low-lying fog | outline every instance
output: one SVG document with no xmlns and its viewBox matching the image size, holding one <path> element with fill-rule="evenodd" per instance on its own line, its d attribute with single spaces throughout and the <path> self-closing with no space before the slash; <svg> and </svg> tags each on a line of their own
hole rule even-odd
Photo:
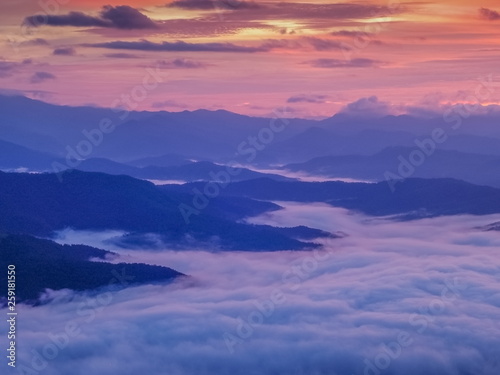
<svg viewBox="0 0 500 375">
<path fill-rule="evenodd" d="M 107 294 L 78 294 L 67 291 L 47 292 L 55 301 L 39 307 L 19 306 L 21 337 L 19 341 L 19 362 L 31 368 L 32 359 L 44 364 L 43 375 L 85 374 L 114 375 L 118 374 L 185 375 L 318 375 L 322 374 L 355 375 L 403 374 L 408 375 L 498 375 L 500 367 L 500 237 L 498 232 L 483 232 L 474 228 L 500 220 L 500 215 L 443 217 L 407 222 L 395 222 L 365 216 L 323 204 L 305 205 L 279 202 L 287 208 L 248 221 L 283 226 L 304 225 L 348 234 L 346 238 L 324 240 L 324 250 L 314 251 L 262 253 L 185 251 L 145 251 L 119 250 L 123 261 L 166 265 L 193 277 L 172 284 L 135 287 Z M 58 242 L 83 243 L 110 249 L 105 240 L 120 233 L 102 233 L 67 231 L 59 233 Z M 40 360 L 36 354 L 50 353 L 50 344 L 59 337 L 60 346 L 54 358 Z M 63 333 L 68 320 L 78 325 L 78 332 L 66 341 Z"/>
<path fill-rule="evenodd" d="M 305 182 L 319 182 L 336 181 L 349 182 L 347 183 L 358 182 L 371 183 L 376 181 L 357 179 L 346 177 L 341 176 L 335 177 L 322 176 L 303 172 L 292 171 L 285 169 L 260 168 L 255 166 L 243 165 L 244 168 L 257 172 L 272 174 L 275 174 Z"/>
</svg>

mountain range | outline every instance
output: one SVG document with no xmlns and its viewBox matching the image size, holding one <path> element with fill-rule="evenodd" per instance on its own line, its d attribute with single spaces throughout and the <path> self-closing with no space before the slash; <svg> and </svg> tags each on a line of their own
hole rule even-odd
<svg viewBox="0 0 500 375">
<path fill-rule="evenodd" d="M 416 139 L 429 136 L 434 129 L 443 129 L 448 135 L 447 141 L 440 145 L 440 149 L 480 154 L 500 156 L 500 132 L 497 125 L 499 116 L 494 114 L 472 115 L 462 121 L 464 125 L 455 130 L 445 118 L 437 114 L 431 118 L 422 118 L 408 115 L 373 117 L 361 117 L 339 114 L 323 120 L 310 120 L 291 118 L 284 108 L 275 118 L 261 118 L 245 116 L 221 110 L 215 111 L 204 110 L 175 112 L 125 112 L 121 110 L 90 107 L 58 106 L 18 96 L 0 96 L 0 140 L 6 141 L 60 158 L 75 156 L 83 158 L 105 158 L 119 162 L 125 162 L 171 154 L 187 159 L 223 162 L 235 161 L 242 164 L 247 162 L 265 164 L 302 162 L 317 157 L 333 155 L 370 155 L 381 151 L 385 148 L 398 146 L 413 147 Z M 82 146 L 82 142 L 91 142 L 91 147 Z M 257 144 L 252 147 L 252 138 L 257 139 Z"/>
<path fill-rule="evenodd" d="M 113 176 L 101 173 L 88 173 L 75 170 L 66 172 L 61 176 L 53 174 L 0 173 L 0 231 L 49 237 L 59 230 L 66 229 L 103 231 L 113 229 L 122 230 L 136 235 L 137 246 L 142 246 L 141 239 L 152 233 L 160 236 L 165 246 L 181 248 L 188 246 L 194 247 L 204 245 L 215 249 L 268 250 L 298 249 L 316 247 L 315 243 L 298 241 L 285 230 L 268 226 L 249 225 L 238 222 L 243 218 L 256 215 L 281 208 L 276 204 L 239 197 L 217 197 L 211 200 L 205 209 L 189 217 L 189 221 L 185 220 L 181 207 L 191 205 L 194 197 L 189 193 L 172 191 L 168 192 L 152 183 L 127 176 Z M 317 237 L 328 236 L 326 232 L 316 231 Z"/>
<path fill-rule="evenodd" d="M 412 171 L 411 176 L 415 178 L 453 178 L 481 185 L 487 185 L 500 188 L 500 155 L 472 154 L 454 151 L 436 149 L 424 159 L 421 165 L 411 165 L 410 156 L 418 148 L 400 147 L 390 147 L 372 155 L 358 155 L 328 156 L 315 158 L 303 163 L 288 164 L 282 169 L 297 172 L 303 172 L 308 174 L 329 177 L 341 177 L 365 180 L 380 181 L 384 180 L 386 171 L 398 175 L 400 170 L 407 171 Z"/>
<path fill-rule="evenodd" d="M 318 202 L 328 203 L 333 206 L 345 208 L 376 216 L 398 215 L 402 219 L 411 219 L 449 215 L 469 214 L 482 215 L 500 213 L 500 189 L 486 186 L 479 186 L 462 181 L 448 178 L 442 179 L 426 179 L 410 178 L 396 181 L 392 191 L 388 182 L 370 183 L 348 183 L 339 181 L 319 182 L 304 182 L 298 181 L 288 182 L 276 181 L 269 179 L 261 179 L 232 183 L 223 191 L 224 195 L 271 201 Z M 201 183 L 191 183 L 178 186 L 168 185 L 162 187 L 167 191 L 188 192 L 201 187 Z"/>
<path fill-rule="evenodd" d="M 472 115 L 463 119 L 464 126 L 454 130 L 442 116 L 355 116 L 341 113 L 322 120 L 287 118 L 286 112 L 273 118 L 255 118 L 225 111 L 137 112 L 103 108 L 58 106 L 18 96 L 0 96 L 0 177 L 0 266 L 6 268 L 8 264 L 23 264 L 19 271 L 19 298 L 34 303 L 45 289 L 97 290 L 109 287 L 109 277 L 122 269 L 136 277 L 130 285 L 171 281 L 184 275 L 170 268 L 140 264 L 116 264 L 118 254 L 81 245 L 60 245 L 52 241 L 61 230 L 106 232 L 111 230 L 121 232 L 106 242 L 121 249 L 239 251 L 311 250 L 321 246 L 319 239 L 347 236 L 336 228 L 326 231 L 305 226 L 285 227 L 249 224 L 248 218 L 283 209 L 279 202 L 322 203 L 392 220 L 411 220 L 429 217 L 466 214 L 481 215 L 500 213 L 500 133 L 497 114 Z M 372 181 L 363 183 L 301 181 L 297 175 L 313 178 L 347 178 Z M 424 150 L 419 144 L 428 144 L 436 130 L 444 135 L 441 141 Z M 498 231 L 499 223 L 493 223 L 480 230 Z M 423 156 L 415 163 L 416 151 Z M 1 274 L 0 281 L 6 283 L 6 274 Z"/>
</svg>

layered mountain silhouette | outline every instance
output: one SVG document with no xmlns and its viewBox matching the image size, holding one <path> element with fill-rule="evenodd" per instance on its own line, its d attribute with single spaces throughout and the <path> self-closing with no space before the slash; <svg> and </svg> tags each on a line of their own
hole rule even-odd
<svg viewBox="0 0 500 375">
<path fill-rule="evenodd" d="M 166 245 L 180 248 L 200 246 L 228 250 L 289 250 L 315 247 L 314 238 L 331 235 L 314 229 L 295 228 L 289 229 L 244 224 L 244 218 L 281 208 L 270 201 L 324 202 L 373 215 L 397 215 L 408 218 L 469 213 L 484 214 L 499 212 L 499 188 L 500 131 L 497 125 L 499 116 L 492 112 L 463 119 L 468 124 L 454 132 L 447 121 L 439 115 L 423 117 L 409 116 L 360 117 L 342 113 L 323 120 L 291 119 L 285 111 L 273 118 L 255 118 L 225 111 L 141 112 L 125 112 L 119 109 L 59 106 L 17 96 L 0 96 L 0 170 L 60 173 L 0 173 L 0 231 L 48 237 L 65 228 L 80 230 L 120 230 L 126 233 L 123 237 L 114 239 L 115 243 L 128 248 Z M 413 178 L 385 181 L 387 171 L 397 178 L 400 164 L 417 147 L 415 142 L 424 140 L 438 128 L 447 136 L 409 175 Z M 300 182 L 286 177 L 287 170 L 313 175 L 382 181 L 374 184 L 318 183 Z M 261 165 L 268 169 L 278 169 L 273 163 L 281 163 L 283 174 L 255 172 L 251 167 L 242 169 L 227 182 L 227 166 L 235 164 Z M 191 181 L 183 185 L 156 186 L 144 180 Z M 212 193 L 206 193 L 207 183 L 193 181 L 212 181 Z"/>
<path fill-rule="evenodd" d="M 394 191 L 388 182 L 370 183 L 347 183 L 338 181 L 326 182 L 281 182 L 268 179 L 259 179 L 231 184 L 222 192 L 227 195 L 272 201 L 321 202 L 377 216 L 398 215 L 404 219 L 409 219 L 447 215 L 468 214 L 482 215 L 500 213 L 500 190 L 492 187 L 474 185 L 463 181 L 452 179 L 411 179 L 392 181 Z M 171 191 L 189 191 L 201 185 L 195 183 L 178 186 L 164 186 Z"/>
<path fill-rule="evenodd" d="M 414 147 L 415 139 L 429 137 L 434 129 L 443 129 L 447 135 L 447 141 L 440 145 L 440 149 L 470 153 L 500 156 L 500 131 L 497 127 L 499 114 L 472 115 L 463 120 L 463 125 L 457 130 L 439 114 L 427 119 L 413 116 L 357 117 L 342 113 L 320 121 L 289 118 L 286 108 L 281 109 L 275 117 L 263 118 L 245 116 L 225 111 L 210 111 L 204 110 L 176 112 L 124 112 L 120 110 L 91 107 L 74 107 L 53 105 L 19 96 L 0 96 L 0 139 L 34 150 L 51 154 L 63 159 L 76 152 L 81 142 L 88 141 L 92 143 L 91 150 L 80 155 L 82 159 L 93 158 L 106 158 L 114 161 L 125 162 L 155 158 L 168 154 L 189 160 L 227 162 L 235 160 L 240 163 L 296 163 L 317 157 L 333 155 L 372 155 L 388 147 Z M 252 146 L 249 137 L 259 138 L 259 132 L 266 128 L 281 129 L 273 132 L 269 142 L 259 141 L 259 146 Z M 95 131 L 102 128 L 107 130 L 101 136 Z M 255 158 L 251 158 L 250 147 L 256 151 Z M 85 147 L 80 147 L 80 151 L 85 151 Z"/>
<path fill-rule="evenodd" d="M 224 181 L 223 177 L 226 173 L 228 166 L 216 164 L 206 161 L 194 162 L 190 162 L 181 165 L 167 166 L 158 166 L 152 165 L 144 167 L 136 167 L 103 159 L 94 158 L 82 161 L 75 169 L 90 172 L 99 172 L 116 175 L 125 174 L 139 179 L 162 180 L 197 181 L 197 180 L 210 181 Z M 280 175 L 274 174 L 262 173 L 250 170 L 246 168 L 238 167 L 238 173 L 231 176 L 231 181 L 240 181 L 266 177 L 278 180 L 293 180 Z"/>
<path fill-rule="evenodd" d="M 466 181 L 474 184 L 494 186 L 500 188 L 500 156 L 479 154 L 471 154 L 454 151 L 436 149 L 429 151 L 430 155 L 426 155 L 421 165 L 416 166 L 411 164 L 409 155 L 420 148 L 398 147 L 391 147 L 373 155 L 327 156 L 313 159 L 306 162 L 286 165 L 283 169 L 315 175 L 331 177 L 339 177 L 378 181 L 384 180 L 386 171 L 399 175 L 401 169 L 405 173 L 412 171 L 412 177 L 419 178 L 439 178 L 448 177 Z"/>
<path fill-rule="evenodd" d="M 239 197 L 217 197 L 210 199 L 205 209 L 197 209 L 193 201 L 195 195 L 190 192 L 166 191 L 146 181 L 139 180 L 126 176 L 113 176 L 100 173 L 90 173 L 73 170 L 60 175 L 47 174 L 0 173 L 0 231 L 50 237 L 56 231 L 68 228 L 79 230 L 106 230 L 113 229 L 122 230 L 136 235 L 137 245 L 142 245 L 139 239 L 151 233 L 159 235 L 165 244 L 181 248 L 187 246 L 206 246 L 219 249 L 260 250 L 289 250 L 315 247 L 315 244 L 297 240 L 286 231 L 269 226 L 241 224 L 238 220 L 281 208 L 276 204 Z M 188 221 L 180 207 L 190 207 L 198 212 L 190 215 Z M 329 234 L 318 231 L 316 236 L 321 237 Z"/>
</svg>

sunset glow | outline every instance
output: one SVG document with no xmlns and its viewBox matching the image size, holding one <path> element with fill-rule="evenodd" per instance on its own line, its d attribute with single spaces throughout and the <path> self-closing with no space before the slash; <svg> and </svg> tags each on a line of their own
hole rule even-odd
<svg viewBox="0 0 500 375">
<path fill-rule="evenodd" d="M 165 110 L 223 109 L 253 115 L 266 115 L 275 108 L 284 106 L 291 95 L 314 94 L 324 96 L 326 100 L 289 105 L 297 117 L 325 117 L 334 114 L 344 106 L 361 98 L 374 96 L 395 106 L 421 106 L 430 97 L 438 95 L 441 103 L 456 102 L 457 96 L 471 90 L 479 77 L 493 74 L 498 64 L 500 19 L 498 4 L 494 1 L 400 2 L 368 1 L 364 2 L 304 1 L 274 1 L 256 2 L 229 0 L 179 0 L 166 3 L 151 1 L 107 1 L 74 0 L 55 2 L 3 2 L 0 22 L 2 35 L 0 80 L 3 90 L 15 91 L 53 103 L 75 105 L 97 103 L 105 107 L 138 84 L 146 68 L 163 65 L 162 71 L 167 79 L 140 104 L 139 109 L 147 110 L 158 109 L 159 102 L 182 103 L 180 107 L 165 106 Z M 36 72 L 49 73 L 40 80 L 31 79 Z M 500 97 L 492 97 L 488 103 L 498 104 Z"/>
</svg>

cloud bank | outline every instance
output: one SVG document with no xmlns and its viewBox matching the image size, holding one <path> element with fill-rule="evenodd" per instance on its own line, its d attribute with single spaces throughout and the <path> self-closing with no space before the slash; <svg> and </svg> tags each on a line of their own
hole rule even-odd
<svg viewBox="0 0 500 375">
<path fill-rule="evenodd" d="M 121 256 L 128 261 L 167 265 L 193 276 L 191 280 L 173 284 L 131 288 L 107 295 L 83 295 L 66 292 L 51 293 L 52 303 L 34 308 L 21 306 L 18 313 L 23 316 L 22 339 L 19 356 L 23 365 L 30 366 L 36 353 L 51 352 L 46 348 L 55 341 L 62 345 L 53 359 L 45 359 L 44 374 L 52 375 L 97 373 L 104 375 L 145 373 L 183 375 L 296 374 L 381 375 L 457 375 L 470 374 L 497 375 L 499 368 L 500 328 L 497 322 L 500 311 L 499 257 L 500 239 L 497 234 L 470 229 L 500 220 L 500 215 L 449 217 L 399 223 L 370 218 L 321 204 L 307 205 L 279 203 L 288 209 L 250 220 L 256 223 L 287 225 L 303 224 L 331 231 L 345 231 L 349 237 L 324 242 L 327 250 L 316 252 L 248 253 L 209 253 L 197 250 L 180 252 L 151 252 L 123 251 Z M 75 334 L 64 342 L 65 324 L 76 323 Z"/>
<path fill-rule="evenodd" d="M 287 99 L 287 103 L 325 103 L 329 96 L 328 95 L 314 94 L 298 94 L 300 95 L 295 95 L 290 97 Z"/>
<path fill-rule="evenodd" d="M 323 58 L 306 62 L 311 66 L 319 68 L 354 68 L 375 67 L 380 65 L 380 61 L 366 58 L 355 58 L 350 60 L 342 59 L 338 59 Z"/>
<path fill-rule="evenodd" d="M 256 47 L 242 46 L 231 43 L 222 43 L 218 42 L 208 43 L 192 43 L 181 41 L 156 43 L 146 40 L 139 41 L 117 41 L 89 44 L 84 45 L 88 47 L 115 49 L 150 51 L 165 51 L 188 52 L 224 52 L 251 53 L 264 51 L 268 48 Z"/>
<path fill-rule="evenodd" d="M 493 21 L 500 20 L 500 13 L 496 11 L 486 8 L 481 8 L 479 11 L 480 17 L 487 20 Z"/>
<path fill-rule="evenodd" d="M 47 72 L 39 71 L 40 72 L 36 72 L 31 76 L 30 81 L 30 83 L 35 84 L 44 82 L 48 80 L 52 80 L 56 79 L 56 76 L 51 73 Z"/>
<path fill-rule="evenodd" d="M 81 12 L 70 12 L 65 15 L 56 15 L 50 14 L 43 17 L 37 16 L 30 16 L 25 18 L 24 23 L 33 27 L 38 27 L 42 25 L 55 26 L 90 27 L 98 27 L 124 29 L 149 29 L 158 27 L 157 23 L 136 9 L 126 5 L 112 6 L 103 6 L 99 17 L 92 16 Z"/>
</svg>

